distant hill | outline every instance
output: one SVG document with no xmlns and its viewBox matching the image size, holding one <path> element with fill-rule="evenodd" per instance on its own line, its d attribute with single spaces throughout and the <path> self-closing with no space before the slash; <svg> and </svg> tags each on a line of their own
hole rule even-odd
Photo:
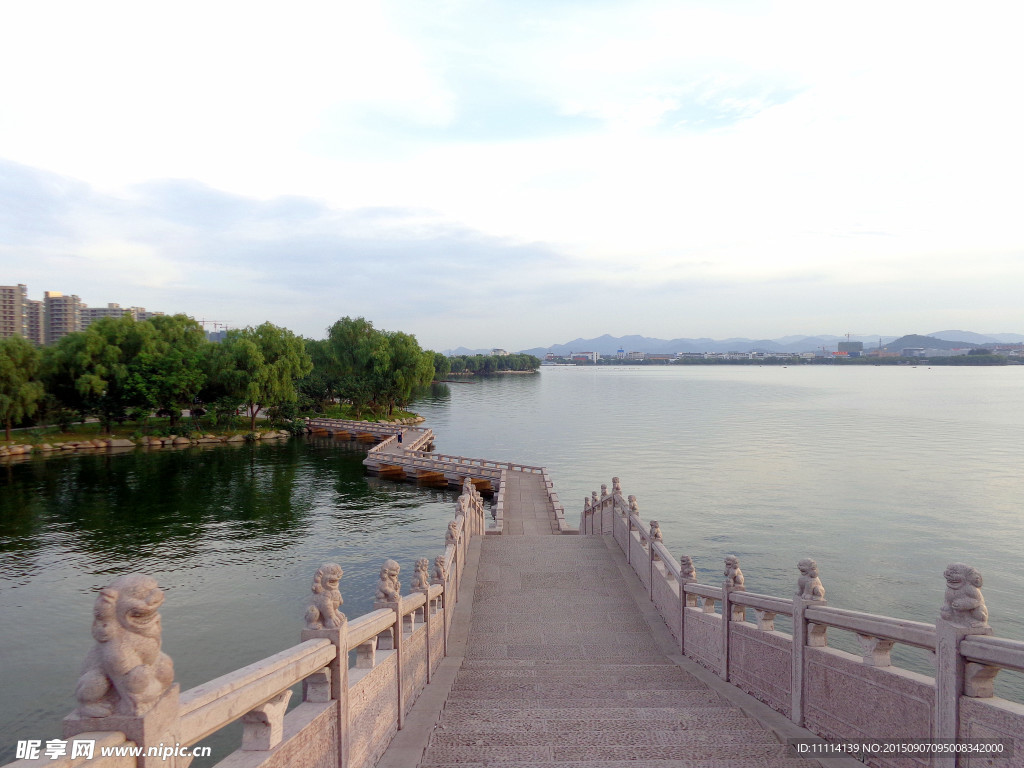
<svg viewBox="0 0 1024 768">
<path fill-rule="evenodd" d="M 606 355 L 613 355 L 620 349 L 629 352 L 657 353 L 754 351 L 771 352 L 801 352 L 820 351 L 823 346 L 834 351 L 838 342 L 847 340 L 846 336 L 789 336 L 778 339 L 753 339 L 740 337 L 717 340 L 709 338 L 680 338 L 668 340 L 634 335 L 616 337 L 606 334 L 600 337 L 589 339 L 578 338 L 567 343 L 521 350 L 526 353 L 541 357 L 550 352 L 560 356 L 575 352 L 595 352 Z M 849 340 L 863 342 L 866 348 L 876 347 L 880 337 L 883 344 L 893 341 L 894 336 L 851 336 Z"/>
<path fill-rule="evenodd" d="M 474 356 L 478 354 L 485 355 L 490 355 L 493 349 L 471 349 L 461 346 L 455 349 L 444 350 L 444 354 L 449 357 L 458 356 Z"/>
<path fill-rule="evenodd" d="M 932 333 L 928 336 L 948 341 L 959 341 L 982 345 L 1017 343 L 1024 342 L 1024 335 L 1018 334 L 981 334 L 967 331 L 955 330 L 949 330 Z"/>
<path fill-rule="evenodd" d="M 899 338 L 887 345 L 894 350 L 910 347 L 918 347 L 928 349 L 939 349 L 943 350 L 969 348 L 975 348 L 981 346 L 980 344 L 963 341 L 951 341 L 945 340 L 932 336 L 926 336 L 915 334 L 911 334 Z"/>
</svg>

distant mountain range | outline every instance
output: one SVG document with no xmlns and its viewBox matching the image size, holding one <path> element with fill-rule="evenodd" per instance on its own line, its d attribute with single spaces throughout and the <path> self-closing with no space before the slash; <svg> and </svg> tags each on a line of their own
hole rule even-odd
<svg viewBox="0 0 1024 768">
<path fill-rule="evenodd" d="M 1011 333 L 983 334 L 958 330 L 947 330 L 924 335 L 911 334 L 902 337 L 878 335 L 845 337 L 829 335 L 807 336 L 789 336 L 773 339 L 730 338 L 719 340 L 708 338 L 680 338 L 668 340 L 635 335 L 616 337 L 607 334 L 593 339 L 578 338 L 563 344 L 519 350 L 540 357 L 550 353 L 561 356 L 574 352 L 595 352 L 605 355 L 614 355 L 617 351 L 654 353 L 755 351 L 796 353 L 820 351 L 824 348 L 835 352 L 839 341 L 862 341 L 866 350 L 883 346 L 946 349 L 961 347 L 981 347 L 989 345 L 1024 342 L 1024 335 Z M 491 354 L 491 349 L 471 349 L 460 347 L 446 352 L 450 355 Z"/>
</svg>

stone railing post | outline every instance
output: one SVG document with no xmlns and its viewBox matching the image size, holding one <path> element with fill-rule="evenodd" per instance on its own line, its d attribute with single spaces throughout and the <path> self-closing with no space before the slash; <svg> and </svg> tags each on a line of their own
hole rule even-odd
<svg viewBox="0 0 1024 768">
<path fill-rule="evenodd" d="M 791 686 L 791 718 L 795 724 L 802 727 L 804 723 L 804 656 L 806 647 L 822 647 L 827 646 L 826 627 L 807 623 L 804 615 L 807 605 L 821 606 L 825 605 L 825 591 L 819 578 L 817 566 L 813 560 L 803 559 L 797 565 L 801 573 L 793 601 L 792 671 Z"/>
<path fill-rule="evenodd" d="M 429 591 L 430 587 L 429 562 L 428 558 L 422 558 L 416 561 L 414 575 L 410 587 L 411 592 L 418 592 L 424 594 L 424 604 L 422 608 L 417 610 L 425 627 L 425 650 L 427 662 L 426 667 L 426 683 L 430 683 L 432 675 L 431 666 L 431 631 L 432 621 Z"/>
<path fill-rule="evenodd" d="M 729 660 L 730 626 L 732 621 L 742 621 L 745 617 L 745 609 L 741 606 L 734 605 L 731 601 L 731 593 L 745 591 L 745 581 L 736 556 L 729 555 L 725 557 L 725 577 L 722 590 L 721 668 L 719 673 L 723 680 L 729 681 Z"/>
<path fill-rule="evenodd" d="M 960 733 L 959 714 L 960 697 L 970 686 L 971 694 L 986 693 L 991 696 L 990 690 L 979 690 L 973 679 L 968 686 L 968 666 L 975 668 L 971 671 L 976 674 L 983 665 L 966 663 L 959 650 L 960 641 L 966 636 L 993 634 L 988 622 L 988 612 L 981 590 L 983 583 L 981 574 L 973 567 L 960 563 L 947 565 L 944 574 L 946 582 L 945 598 L 936 627 L 936 685 L 934 734 L 937 739 L 957 739 Z M 935 756 L 935 768 L 956 768 L 955 754 Z M 986 682 L 986 689 L 993 681 L 996 671 L 992 671 Z"/>
<path fill-rule="evenodd" d="M 117 578 L 97 596 L 94 606 L 93 636 L 97 642 L 87 657 L 75 693 L 79 707 L 63 720 L 63 737 L 68 738 L 85 733 L 119 731 L 139 747 L 154 747 L 162 743 L 174 743 L 179 724 L 179 686 L 174 681 L 173 661 L 161 650 L 162 634 L 158 611 L 165 597 L 154 578 L 140 574 L 131 574 Z M 136 768 L 167 768 L 174 765 L 158 756 L 141 756 L 136 759 Z"/>
<path fill-rule="evenodd" d="M 449 626 L 448 587 L 448 575 L 445 568 L 445 556 L 442 555 L 435 558 L 431 584 L 441 584 L 444 588 L 440 598 L 443 646 L 443 655 L 447 656 L 448 647 L 447 643 L 448 639 Z"/>
<path fill-rule="evenodd" d="M 694 595 L 692 601 L 685 591 L 685 585 L 696 582 L 695 568 L 689 556 L 683 555 L 680 559 L 679 591 L 680 609 L 679 642 L 681 655 L 686 656 L 685 634 L 686 618 L 686 609 L 691 606 L 696 607 L 696 596 Z"/>
<path fill-rule="evenodd" d="M 663 538 L 658 521 L 652 520 L 649 523 L 648 554 L 649 558 L 649 598 L 653 602 L 655 563 L 660 561 L 660 557 L 656 554 L 654 547 L 655 543 L 663 543 Z"/>
<path fill-rule="evenodd" d="M 286 690 L 258 707 L 251 710 L 242 717 L 243 731 L 241 751 L 269 751 L 278 746 L 283 739 L 283 722 L 288 703 L 292 695 L 292 690 Z"/>
<path fill-rule="evenodd" d="M 338 610 L 343 602 L 338 584 L 344 572 L 339 564 L 327 563 L 318 568 L 312 579 L 310 603 L 305 616 L 306 627 L 301 631 L 300 642 L 312 639 L 326 639 L 335 646 L 336 656 L 327 668 L 307 678 L 303 683 L 304 701 L 324 703 L 331 700 L 337 700 L 338 758 L 339 768 L 349 768 L 348 699 L 348 641 L 346 616 Z M 372 653 L 368 665 L 373 666 Z M 364 663 L 366 652 L 361 648 Z"/>
<path fill-rule="evenodd" d="M 384 562 L 381 568 L 374 605 L 374 609 L 390 609 L 395 613 L 394 626 L 378 635 L 378 650 L 394 650 L 396 654 L 397 702 L 397 722 L 399 731 L 404 725 L 403 654 L 402 650 L 404 629 L 401 588 L 398 578 L 400 567 L 396 561 L 388 559 Z"/>
</svg>

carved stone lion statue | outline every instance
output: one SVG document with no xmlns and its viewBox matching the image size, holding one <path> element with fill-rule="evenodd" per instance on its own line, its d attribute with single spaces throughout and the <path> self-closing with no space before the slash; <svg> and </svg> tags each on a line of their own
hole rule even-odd
<svg viewBox="0 0 1024 768">
<path fill-rule="evenodd" d="M 988 627 L 988 610 L 980 589 L 983 584 L 982 576 L 974 567 L 961 563 L 954 563 L 947 566 L 944 572 L 946 583 L 945 600 L 940 612 L 941 618 L 956 626 L 971 628 Z"/>
<path fill-rule="evenodd" d="M 444 584 L 447 579 L 447 572 L 445 564 L 445 555 L 440 555 L 435 558 L 433 573 L 433 583 L 438 584 Z"/>
<path fill-rule="evenodd" d="M 121 576 L 100 592 L 94 605 L 92 632 L 96 644 L 86 657 L 76 689 L 79 716 L 92 718 L 119 715 L 139 716 L 148 711 L 174 682 L 173 661 L 161 651 L 161 620 L 158 611 L 165 598 L 155 579 L 141 574 Z"/>
<path fill-rule="evenodd" d="M 415 563 L 413 575 L 410 585 L 411 590 L 424 590 L 428 589 L 430 584 L 429 569 L 429 560 L 426 558 L 420 558 Z"/>
<path fill-rule="evenodd" d="M 453 520 L 447 526 L 445 541 L 446 545 L 456 543 L 458 534 L 458 527 L 457 522 Z"/>
<path fill-rule="evenodd" d="M 306 628 L 311 629 L 333 629 L 341 627 L 346 620 L 345 615 L 338 610 L 343 601 L 338 584 L 344 572 L 339 564 L 329 563 L 318 568 L 314 575 L 311 588 L 312 594 L 309 606 L 305 616 Z"/>
<path fill-rule="evenodd" d="M 695 566 L 690 556 L 684 555 L 680 557 L 680 574 L 685 583 L 696 581 Z"/>
<path fill-rule="evenodd" d="M 729 555 L 724 558 L 725 568 L 724 572 L 726 585 L 731 588 L 737 591 L 741 591 L 745 590 L 744 584 L 745 580 L 739 565 L 739 559 L 734 555 Z"/>
<path fill-rule="evenodd" d="M 663 542 L 663 536 L 658 521 L 653 520 L 649 522 L 650 534 L 650 538 L 652 542 Z"/>
<path fill-rule="evenodd" d="M 401 587 L 398 578 L 400 567 L 396 561 L 389 559 L 382 564 L 376 594 L 376 600 L 382 602 L 395 602 L 400 598 Z"/>
<path fill-rule="evenodd" d="M 817 564 L 813 559 L 804 559 L 798 562 L 798 568 L 801 574 L 798 579 L 796 596 L 805 600 L 820 601 L 825 599 L 825 590 L 820 580 Z"/>
</svg>

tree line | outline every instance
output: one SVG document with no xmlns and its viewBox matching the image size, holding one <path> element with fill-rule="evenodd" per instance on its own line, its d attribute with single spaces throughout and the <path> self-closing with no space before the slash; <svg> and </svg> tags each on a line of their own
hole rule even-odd
<svg viewBox="0 0 1024 768">
<path fill-rule="evenodd" d="M 467 373 L 485 375 L 502 371 L 529 371 L 536 370 L 542 362 L 535 355 L 521 354 L 495 355 L 472 355 L 454 356 L 447 359 L 450 365 L 450 374 L 462 374 Z"/>
<path fill-rule="evenodd" d="M 341 318 L 329 328 L 326 340 L 305 339 L 271 323 L 228 331 L 223 342 L 209 342 L 199 323 L 184 315 L 160 316 L 139 322 L 128 316 L 100 319 L 81 332 L 68 334 L 53 345 L 39 350 L 20 336 L 0 339 L 0 415 L 9 441 L 12 424 L 22 422 L 41 412 L 45 420 L 68 424 L 75 419 L 97 418 L 106 432 L 116 423 L 141 420 L 153 412 L 168 417 L 172 428 L 178 424 L 182 411 L 203 404 L 219 414 L 233 413 L 244 405 L 253 431 L 258 413 L 272 407 L 294 412 L 298 409 L 321 411 L 332 401 L 349 401 L 358 415 L 368 411 L 383 416 L 408 405 L 418 389 L 430 383 L 435 373 L 435 353 L 422 350 L 413 335 L 377 330 L 365 318 Z"/>
</svg>

